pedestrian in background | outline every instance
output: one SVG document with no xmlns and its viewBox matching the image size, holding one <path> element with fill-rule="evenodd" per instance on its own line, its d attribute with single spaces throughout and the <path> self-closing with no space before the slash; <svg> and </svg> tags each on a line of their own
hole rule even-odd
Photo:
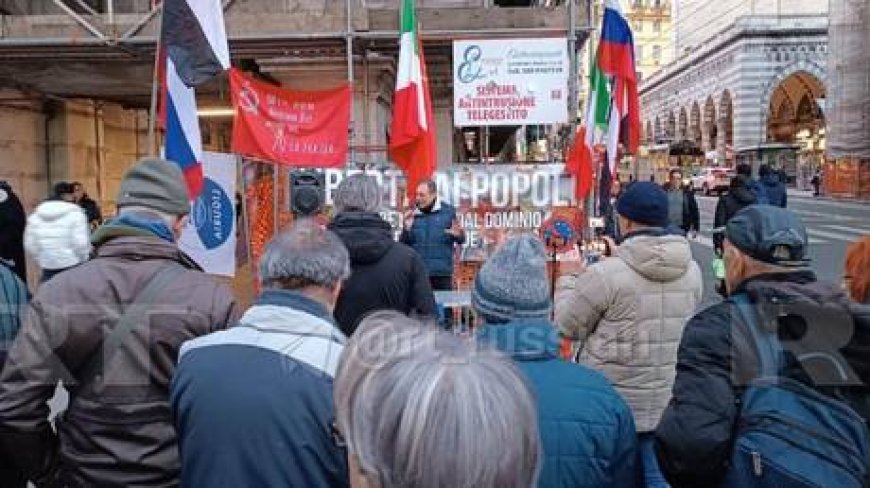
<svg viewBox="0 0 870 488">
<path fill-rule="evenodd" d="M 86 193 L 82 183 L 78 182 L 73 182 L 73 191 L 75 203 L 79 205 L 85 212 L 90 229 L 95 230 L 102 222 L 102 215 L 97 202 L 90 198 L 88 194 Z"/>
<path fill-rule="evenodd" d="M 649 182 L 638 182 L 627 189 L 616 204 L 624 239 L 613 251 L 613 256 L 602 260 L 579 273 L 569 270 L 557 282 L 555 321 L 564 336 L 580 343 L 579 362 L 603 373 L 632 408 L 639 441 L 640 462 L 646 487 L 667 487 L 658 468 L 653 447 L 653 432 L 671 396 L 678 348 L 683 328 L 701 300 L 703 287 L 700 269 L 693 260 L 689 242 L 685 237 L 671 234 L 665 229 L 669 222 L 668 196 L 660 186 Z"/>
<path fill-rule="evenodd" d="M 58 200 L 71 203 L 75 203 L 75 199 L 74 188 L 71 183 L 61 181 L 54 185 L 52 195 L 50 200 Z"/>
<path fill-rule="evenodd" d="M 334 374 L 346 339 L 333 322 L 331 314 L 343 282 L 351 272 L 348 253 L 340 239 L 311 220 L 302 219 L 273 238 L 261 258 L 259 275 L 263 291 L 234 327 L 186 342 L 182 347 L 178 368 L 171 387 L 171 404 L 179 438 L 182 466 L 181 485 L 187 487 L 292 487 L 327 488 L 348 486 L 348 476 L 345 453 L 333 444 L 330 431 L 334 415 L 332 392 Z"/>
<path fill-rule="evenodd" d="M 670 172 L 669 181 L 665 183 L 664 188 L 667 194 L 668 202 L 668 219 L 669 227 L 680 230 L 684 235 L 688 235 L 695 239 L 700 228 L 700 215 L 698 205 L 693 190 L 690 185 L 683 185 L 683 173 L 679 170 L 675 169 Z"/>
<path fill-rule="evenodd" d="M 737 165 L 736 170 L 738 176 L 742 176 L 746 185 L 756 197 L 755 204 L 769 204 L 765 190 L 761 182 L 753 177 L 752 165 L 745 163 L 741 163 Z"/>
<path fill-rule="evenodd" d="M 366 314 L 376 310 L 389 309 L 416 316 L 435 318 L 437 314 L 434 297 L 425 264 L 419 254 L 404 244 L 395 242 L 391 226 L 381 218 L 381 189 L 372 175 L 356 174 L 343 179 L 334 196 L 334 217 L 328 228 L 339 236 L 348 250 L 351 262 L 351 275 L 343 285 L 335 309 L 335 317 L 345 335 L 352 335 L 358 323 Z"/>
<path fill-rule="evenodd" d="M 27 277 L 24 244 L 24 238 L 27 216 L 19 199 L 9 184 L 5 181 L 0 181 L 0 259 L 2 263 L 14 271 L 21 281 L 27 283 Z"/>
<path fill-rule="evenodd" d="M 822 174 L 821 170 L 817 169 L 814 174 L 811 180 L 811 184 L 813 187 L 813 196 L 816 197 L 820 196 L 820 190 L 822 183 Z"/>
<path fill-rule="evenodd" d="M 728 193 L 719 197 L 715 211 L 713 240 L 715 254 L 720 257 L 723 255 L 723 243 L 724 237 L 723 233 L 726 223 L 743 208 L 754 204 L 759 203 L 757 192 L 753 190 L 755 182 L 751 177 L 751 166 L 742 162 L 737 167 L 737 175 L 731 179 Z"/>
<path fill-rule="evenodd" d="M 465 243 L 465 234 L 459 223 L 454 207 L 439 197 L 437 186 L 434 181 L 429 180 L 419 184 L 416 190 L 415 209 L 406 212 L 403 221 L 403 230 L 400 238 L 401 242 L 408 245 L 418 252 L 426 265 L 432 289 L 436 291 L 453 289 L 454 255 L 455 247 Z"/>
<path fill-rule="evenodd" d="M 85 213 L 78 205 L 64 200 L 47 200 L 39 205 L 28 218 L 24 239 L 25 247 L 29 255 L 35 260 L 42 270 L 40 283 L 44 283 L 58 274 L 87 260 L 91 251 L 90 235 Z"/>
<path fill-rule="evenodd" d="M 769 164 L 762 164 L 759 169 L 759 176 L 760 184 L 768 204 L 783 208 L 787 207 L 787 194 L 783 172 L 774 170 Z"/>
<path fill-rule="evenodd" d="M 118 197 L 119 217 L 101 227 L 92 238 L 97 250 L 94 258 L 49 280 L 36 292 L 0 376 L 0 443 L 36 486 L 93 487 L 178 487 L 180 471 L 176 434 L 170 416 L 168 392 L 182 342 L 235 323 L 235 300 L 229 290 L 207 275 L 175 244 L 190 210 L 184 175 L 177 164 L 160 159 L 144 159 L 131 168 L 122 180 Z M 69 393 L 69 406 L 56 430 L 48 423 L 49 407 L 46 402 L 54 393 L 60 379 Z"/>
<path fill-rule="evenodd" d="M 848 249 L 845 265 L 844 277 L 845 287 L 853 300 L 856 302 L 870 305 L 870 236 L 866 236 L 861 239 L 851 244 Z"/>
<path fill-rule="evenodd" d="M 24 284 L 12 270 L 0 263 L 0 373 L 2 371 L 8 351 L 20 328 L 20 323 L 28 302 L 29 294 Z M 7 488 L 25 488 L 27 481 L 23 474 L 15 464 L 11 455 L 0 444 L 0 486 Z"/>
<path fill-rule="evenodd" d="M 363 320 L 343 352 L 335 384 L 336 426 L 335 443 L 347 447 L 352 488 L 430 488 L 453 487 L 499 488 L 528 488 L 536 486 L 541 460 L 541 452 L 534 400 L 520 371 L 504 355 L 440 330 L 424 326 L 395 312 L 379 312 Z"/>
<path fill-rule="evenodd" d="M 476 276 L 471 299 L 472 307 L 484 323 L 477 336 L 479 342 L 493 347 L 510 356 L 525 376 L 535 396 L 544 458 L 542 471 L 537 487 L 542 488 L 580 487 L 595 488 L 630 488 L 637 486 L 636 457 L 637 436 L 631 410 L 603 375 L 584 366 L 567 362 L 559 358 L 559 334 L 549 319 L 552 305 L 545 247 L 537 237 L 526 234 L 510 238 L 488 259 Z"/>
</svg>

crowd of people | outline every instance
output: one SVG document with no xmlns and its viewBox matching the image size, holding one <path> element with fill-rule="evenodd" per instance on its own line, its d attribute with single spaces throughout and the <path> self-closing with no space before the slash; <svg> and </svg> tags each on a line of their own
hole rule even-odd
<svg viewBox="0 0 870 488">
<path fill-rule="evenodd" d="M 302 218 L 275 234 L 258 263 L 261 292 L 245 311 L 229 289 L 205 273 L 176 246 L 191 209 L 179 166 L 161 159 L 143 159 L 125 174 L 117 200 L 118 214 L 88 233 L 90 214 L 64 197 L 41 204 L 28 219 L 12 219 L 44 275 L 30 297 L 16 252 L 4 252 L 0 275 L 0 487 L 23 488 L 29 481 L 39 488 L 174 487 L 533 488 L 862 487 L 870 483 L 870 387 L 870 235 L 849 248 L 842 285 L 820 282 L 812 272 L 806 228 L 764 176 L 756 183 L 741 169 L 723 206 L 717 245 L 725 261 L 725 300 L 702 309 L 703 278 L 687 239 L 700 229 L 697 203 L 675 171 L 664 188 L 652 182 L 632 182 L 614 196 L 610 226 L 617 230 L 607 257 L 594 264 L 563 262 L 553 291 L 545 245 L 535 234 L 516 234 L 503 243 L 477 272 L 469 296 L 478 323 L 470 336 L 445 331 L 434 291 L 452 288 L 454 251 L 465 239 L 454 208 L 440 198 L 432 181 L 417 187 L 415 209 L 405 215 L 399 241 L 380 215 L 382 190 L 371 176 L 351 175 L 340 183 L 329 225 Z M 61 382 L 70 395 L 65 413 L 52 421 L 47 403 Z M 12 200 L 11 188 L 1 185 L 0 210 Z"/>
</svg>

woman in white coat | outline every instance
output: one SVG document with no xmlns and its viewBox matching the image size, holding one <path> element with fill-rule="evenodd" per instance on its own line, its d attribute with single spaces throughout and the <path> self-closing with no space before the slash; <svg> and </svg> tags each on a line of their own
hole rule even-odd
<svg viewBox="0 0 870 488">
<path fill-rule="evenodd" d="M 89 230 L 86 216 L 80 207 L 76 204 L 60 200 L 50 200 L 40 204 L 28 218 L 24 239 L 25 249 L 41 268 L 43 272 L 40 282 L 44 282 L 60 272 L 82 263 L 88 259 L 91 249 Z"/>
</svg>

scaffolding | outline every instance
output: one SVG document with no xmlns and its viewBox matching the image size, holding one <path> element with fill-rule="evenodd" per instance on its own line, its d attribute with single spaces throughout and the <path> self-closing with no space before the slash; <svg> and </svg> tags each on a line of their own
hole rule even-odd
<svg viewBox="0 0 870 488">
<path fill-rule="evenodd" d="M 825 114 L 828 124 L 827 153 L 833 158 L 870 158 L 870 76 L 867 68 L 870 63 L 870 51 L 866 48 L 870 40 L 870 10 L 865 3 L 845 0 L 831 0 L 830 5 L 829 36 L 828 93 L 827 109 Z"/>
</svg>

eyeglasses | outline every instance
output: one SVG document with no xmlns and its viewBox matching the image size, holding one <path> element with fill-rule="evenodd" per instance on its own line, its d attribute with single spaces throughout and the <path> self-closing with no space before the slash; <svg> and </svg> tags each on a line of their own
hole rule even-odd
<svg viewBox="0 0 870 488">
<path fill-rule="evenodd" d="M 329 432 L 328 432 L 335 447 L 342 449 L 347 449 L 347 443 L 343 435 L 338 428 L 337 423 L 334 419 L 329 425 Z"/>
</svg>

